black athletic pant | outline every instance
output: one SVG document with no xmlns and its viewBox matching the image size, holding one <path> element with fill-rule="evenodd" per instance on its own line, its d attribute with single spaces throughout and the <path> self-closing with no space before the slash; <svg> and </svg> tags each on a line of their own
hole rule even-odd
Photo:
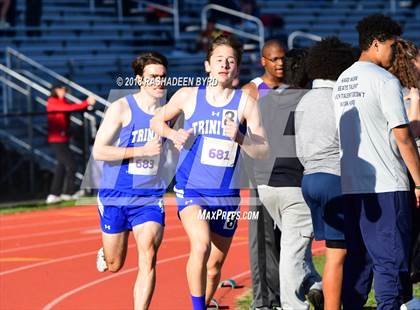
<svg viewBox="0 0 420 310">
<path fill-rule="evenodd" d="M 52 147 L 58 162 L 55 171 L 51 187 L 51 194 L 55 195 L 66 194 L 70 195 L 74 194 L 76 190 L 75 183 L 76 164 L 72 156 L 71 152 L 69 148 L 68 143 L 50 143 L 51 147 Z M 63 186 L 63 180 L 64 182 L 64 189 Z"/>
</svg>

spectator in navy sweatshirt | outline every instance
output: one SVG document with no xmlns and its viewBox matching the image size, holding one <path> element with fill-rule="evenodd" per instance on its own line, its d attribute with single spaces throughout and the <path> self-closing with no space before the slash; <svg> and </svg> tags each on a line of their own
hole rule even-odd
<svg viewBox="0 0 420 310">
<path fill-rule="evenodd" d="M 68 143 L 70 138 L 68 133 L 70 117 L 70 112 L 86 110 L 88 106 L 95 104 L 95 98 L 89 97 L 80 104 L 70 104 L 65 98 L 67 91 L 66 87 L 62 85 L 56 85 L 51 90 L 51 94 L 47 101 L 48 123 L 48 141 L 53 149 L 58 162 L 55 171 L 50 191 L 46 201 L 48 203 L 56 203 L 62 200 L 69 200 L 74 199 L 76 190 L 74 181 L 76 169 L 76 164 L 72 156 Z M 65 179 L 64 186 L 62 185 Z"/>
</svg>

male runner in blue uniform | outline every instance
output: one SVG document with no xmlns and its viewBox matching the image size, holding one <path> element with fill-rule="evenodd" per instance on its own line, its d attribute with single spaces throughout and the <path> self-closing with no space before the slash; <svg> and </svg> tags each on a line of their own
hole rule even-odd
<svg viewBox="0 0 420 310">
<path fill-rule="evenodd" d="M 155 285 L 155 275 L 156 255 L 162 239 L 164 222 L 163 195 L 166 189 L 165 183 L 161 177 L 160 171 L 162 166 L 161 142 L 159 137 L 150 129 L 149 123 L 154 114 L 159 108 L 166 91 L 157 81 L 166 76 L 167 61 L 165 57 L 155 52 L 149 52 L 141 55 L 133 62 L 132 66 L 137 79 L 142 78 L 143 82 L 139 92 L 119 99 L 111 104 L 98 131 L 93 149 L 94 159 L 104 161 L 103 173 L 98 198 L 98 203 L 102 232 L 103 248 L 98 253 L 97 267 L 99 271 L 117 272 L 123 266 L 127 251 L 128 232 L 132 230 L 135 238 L 138 252 L 138 273 L 134 289 L 134 309 L 147 309 L 150 303 Z"/>
<path fill-rule="evenodd" d="M 205 66 L 210 78 L 218 80 L 217 86 L 182 88 L 176 93 L 165 107 L 158 112 L 151 122 L 151 126 L 158 134 L 171 140 L 180 151 L 180 155 L 176 177 L 176 186 L 177 200 L 180 217 L 190 241 L 190 254 L 187 266 L 187 276 L 194 310 L 202 310 L 210 302 L 220 280 L 221 268 L 228 252 L 237 225 L 236 221 L 240 203 L 239 188 L 238 158 L 240 147 L 251 156 L 259 158 L 266 156 L 268 149 L 264 131 L 261 125 L 259 110 L 255 101 L 238 90 L 233 89 L 232 82 L 238 74 L 241 57 L 241 46 L 233 37 L 223 35 L 218 37 L 210 44 Z M 184 112 L 185 117 L 184 128 L 176 131 L 167 126 L 165 122 Z M 212 215 L 223 212 L 232 212 L 230 217 L 217 216 L 211 219 L 200 217 L 204 210 Z M 245 134 L 245 121 L 249 134 Z M 234 121 L 230 120 L 232 112 Z M 195 138 L 192 143 L 189 138 Z"/>
</svg>

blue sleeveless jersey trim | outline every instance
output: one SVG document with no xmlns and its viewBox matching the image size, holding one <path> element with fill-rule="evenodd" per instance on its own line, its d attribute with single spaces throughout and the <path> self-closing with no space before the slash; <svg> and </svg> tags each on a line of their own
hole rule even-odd
<svg viewBox="0 0 420 310">
<path fill-rule="evenodd" d="M 272 91 L 272 87 L 271 89 L 265 82 L 263 82 L 258 85 L 259 98 L 261 98 L 265 96 L 271 91 Z"/>
<path fill-rule="evenodd" d="M 157 173 L 154 175 L 141 175 L 129 173 L 129 166 L 130 160 L 114 161 L 112 162 L 108 161 L 104 162 L 100 190 L 113 190 L 131 195 L 150 196 L 160 196 L 164 194 L 166 189 L 166 185 L 161 175 L 161 170 L 165 157 L 162 152 Z M 121 128 L 118 138 L 118 147 L 136 147 L 143 146 L 155 136 L 154 132 L 150 128 L 150 120 L 153 116 L 146 113 L 140 109 L 133 95 L 129 95 L 125 97 L 131 111 L 131 120 L 129 124 Z"/>
<path fill-rule="evenodd" d="M 223 121 L 229 114 L 232 119 L 239 123 L 238 114 L 238 109 L 242 93 L 241 90 L 235 90 L 232 98 L 229 103 L 222 107 L 216 107 L 209 104 L 206 99 L 206 91 L 205 87 L 199 87 L 197 93 L 195 110 L 191 117 L 184 121 L 184 130 L 194 128 L 194 138 L 190 139 L 184 146 L 180 153 L 176 175 L 176 188 L 184 190 L 190 189 L 202 194 L 214 196 L 239 196 L 239 177 L 240 177 L 238 161 L 239 157 L 240 147 L 238 146 L 234 155 L 234 159 L 230 165 L 226 166 L 218 166 L 210 164 L 207 162 L 203 163 L 203 148 L 206 143 L 211 145 L 211 143 L 216 142 L 231 141 L 229 137 L 223 135 Z M 246 127 L 240 123 L 240 132 L 246 133 Z"/>
</svg>

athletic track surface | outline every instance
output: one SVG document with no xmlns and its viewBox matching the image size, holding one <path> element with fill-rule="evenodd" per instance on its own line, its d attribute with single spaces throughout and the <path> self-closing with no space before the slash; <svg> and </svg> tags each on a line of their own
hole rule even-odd
<svg viewBox="0 0 420 310">
<path fill-rule="evenodd" d="M 117 273 L 99 273 L 96 269 L 96 253 L 101 245 L 99 222 L 96 206 L 77 206 L 67 208 L 47 210 L 0 216 L 0 310 L 31 309 L 66 309 L 77 310 L 81 309 L 98 310 L 110 309 L 115 310 L 132 309 L 132 289 L 137 271 L 136 264 L 137 256 L 133 239 L 130 235 L 128 255 L 124 267 Z M 177 217 L 174 199 L 169 197 L 166 202 L 166 224 L 164 238 L 158 255 L 157 270 L 157 283 L 150 309 L 191 309 L 185 269 L 189 248 L 187 237 Z M 222 309 L 235 309 L 235 299 L 251 287 L 251 277 L 249 269 L 249 259 L 247 229 L 247 220 L 240 220 L 228 257 L 223 268 L 222 279 L 232 278 L 237 282 L 238 288 L 219 288 L 215 296 Z M 242 212 L 248 209 L 247 191 L 242 191 Z M 313 254 L 321 254 L 324 248 L 323 243 L 314 243 Z"/>
</svg>

